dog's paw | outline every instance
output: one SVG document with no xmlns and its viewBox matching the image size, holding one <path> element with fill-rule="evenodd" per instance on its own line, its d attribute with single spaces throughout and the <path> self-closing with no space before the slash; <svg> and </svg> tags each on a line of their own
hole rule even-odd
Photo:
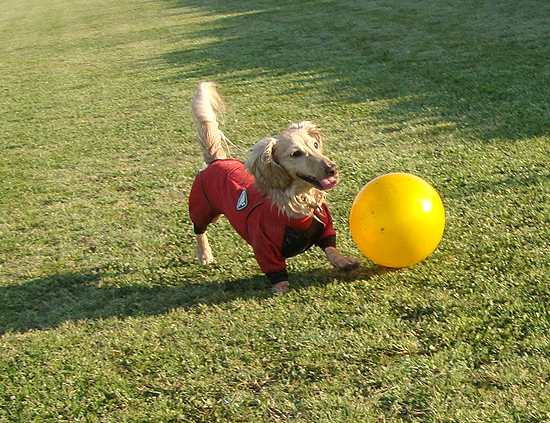
<svg viewBox="0 0 550 423">
<path fill-rule="evenodd" d="M 197 237 L 196 255 L 199 263 L 205 265 L 213 263 L 214 261 L 212 250 L 208 242 L 208 237 L 204 234 L 198 234 Z"/>
<path fill-rule="evenodd" d="M 203 265 L 207 265 L 213 263 L 214 261 L 214 259 L 210 251 L 210 254 L 204 254 L 204 251 L 203 254 L 197 254 L 197 257 L 199 264 Z"/>
<path fill-rule="evenodd" d="M 336 248 L 332 247 L 327 247 L 324 251 L 330 263 L 337 268 L 341 270 L 345 270 L 345 271 L 354 269 L 358 267 L 361 263 L 359 259 L 351 257 L 346 257 L 341 254 Z"/>
<path fill-rule="evenodd" d="M 203 265 L 207 265 L 212 263 L 214 262 L 214 258 L 211 250 L 208 246 L 208 248 L 197 248 L 197 257 L 199 264 Z"/>
<path fill-rule="evenodd" d="M 274 293 L 278 294 L 282 294 L 287 292 L 289 283 L 288 281 L 282 281 L 273 285 L 271 289 Z"/>
<path fill-rule="evenodd" d="M 338 269 L 346 271 L 351 270 L 356 268 L 360 266 L 361 261 L 359 259 L 352 257 L 345 257 L 343 256 L 339 264 Z"/>
</svg>

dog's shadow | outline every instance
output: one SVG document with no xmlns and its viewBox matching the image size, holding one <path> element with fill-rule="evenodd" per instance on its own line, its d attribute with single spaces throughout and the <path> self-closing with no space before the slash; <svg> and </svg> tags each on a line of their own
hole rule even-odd
<svg viewBox="0 0 550 423">
<path fill-rule="evenodd" d="M 183 276 L 179 282 L 158 280 L 148 284 L 135 284 L 125 285 L 109 283 L 113 276 L 114 271 L 107 268 L 64 274 L 59 274 L 18 284 L 0 287 L 0 336 L 8 332 L 24 332 L 58 327 L 63 324 L 83 320 L 95 320 L 159 315 L 181 308 L 190 308 L 203 304 L 207 305 L 227 303 L 239 299 L 268 299 L 276 295 L 269 288 L 269 283 L 263 273 L 244 278 L 203 281 Z M 290 276 L 291 290 L 302 290 L 314 286 L 320 286 L 336 282 L 349 282 L 361 279 L 368 280 L 374 276 L 385 272 L 384 268 L 361 268 L 343 274 L 331 268 L 322 268 L 304 271 L 293 271 Z"/>
</svg>

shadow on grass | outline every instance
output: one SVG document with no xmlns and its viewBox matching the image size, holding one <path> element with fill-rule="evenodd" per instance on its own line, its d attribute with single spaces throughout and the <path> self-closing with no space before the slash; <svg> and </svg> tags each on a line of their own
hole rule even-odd
<svg viewBox="0 0 550 423">
<path fill-rule="evenodd" d="M 200 12 L 209 18 L 192 36 L 195 41 L 192 47 L 171 52 L 160 57 L 163 62 L 181 71 L 175 80 L 189 78 L 214 79 L 220 82 L 241 78 L 253 83 L 257 78 L 284 76 L 288 82 L 281 85 L 288 91 L 311 90 L 322 95 L 331 103 L 367 103 L 384 99 L 384 107 L 370 108 L 371 121 L 396 124 L 412 120 L 453 122 L 460 127 L 471 127 L 477 137 L 488 141 L 495 138 L 511 140 L 548 134 L 550 130 L 550 70 L 546 58 L 550 56 L 550 6 L 546 0 L 502 0 L 499 4 L 449 0 L 434 2 L 430 0 L 389 2 L 382 0 L 359 2 L 348 0 L 285 1 L 219 0 L 164 0 L 169 7 L 181 10 L 183 22 L 186 14 Z"/>
<path fill-rule="evenodd" d="M 543 186 L 550 184 L 550 173 L 545 173 L 541 165 L 540 172 L 536 169 L 530 169 L 527 175 L 518 175 L 513 177 L 509 177 L 494 181 L 486 182 L 476 182 L 469 186 L 465 181 L 464 185 L 453 190 L 449 190 L 444 194 L 448 198 L 462 199 L 474 196 L 481 193 L 500 193 L 504 195 L 508 194 L 513 191 L 527 191 L 535 189 L 536 186 Z"/>
<path fill-rule="evenodd" d="M 179 308 L 189 308 L 201 304 L 209 305 L 226 303 L 238 299 L 257 299 L 268 298 L 274 295 L 270 290 L 267 279 L 262 275 L 257 275 L 247 278 L 206 282 L 195 282 L 185 281 L 189 276 L 175 274 L 165 281 L 160 277 L 149 285 L 138 285 L 119 286 L 106 284 L 102 280 L 121 275 L 109 270 L 96 269 L 86 272 L 54 275 L 20 284 L 0 287 L 0 335 L 10 331 L 23 332 L 57 327 L 66 322 L 74 322 L 80 320 L 97 320 L 109 318 L 123 318 L 137 316 L 157 315 Z M 358 279 L 368 279 L 377 274 L 384 273 L 384 269 L 360 269 L 346 273 L 337 272 L 332 269 L 323 268 L 305 272 L 293 272 L 290 279 L 292 288 L 298 290 L 313 286 L 321 286 L 337 278 L 341 281 L 350 281 Z M 184 281 L 178 284 L 176 280 Z"/>
</svg>

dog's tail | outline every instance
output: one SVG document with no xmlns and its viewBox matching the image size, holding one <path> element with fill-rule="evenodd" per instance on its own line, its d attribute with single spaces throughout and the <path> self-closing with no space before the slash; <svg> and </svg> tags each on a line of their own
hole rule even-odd
<svg viewBox="0 0 550 423">
<path fill-rule="evenodd" d="M 214 161 L 219 159 L 223 159 L 227 157 L 226 153 L 223 148 L 221 141 L 225 139 L 223 133 L 219 130 L 215 112 L 223 112 L 225 107 L 222 99 L 216 90 L 214 83 L 210 82 L 201 82 L 198 86 L 195 96 L 191 104 L 193 118 L 195 122 L 197 133 L 197 137 L 203 153 L 205 163 L 208 165 Z"/>
</svg>

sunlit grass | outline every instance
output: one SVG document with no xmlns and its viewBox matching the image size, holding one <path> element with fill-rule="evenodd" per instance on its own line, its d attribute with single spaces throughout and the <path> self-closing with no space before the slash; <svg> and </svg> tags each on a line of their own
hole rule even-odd
<svg viewBox="0 0 550 423">
<path fill-rule="evenodd" d="M 30 0 L 23 5 L 11 0 L 0 3 L 0 147 L 0 387 L 0 422 L 243 422 L 276 421 L 323 422 L 542 422 L 550 419 L 549 359 L 550 139 L 549 7 L 543 0 L 478 4 L 473 1 L 408 2 L 292 1 L 101 1 Z M 222 128 L 234 144 L 232 155 L 243 159 L 251 143 L 280 131 L 293 121 L 308 119 L 320 124 L 326 139 L 326 153 L 340 165 L 342 182 L 328 196 L 342 251 L 360 257 L 348 231 L 348 215 L 355 193 L 372 178 L 395 170 L 414 173 L 429 181 L 439 192 L 446 207 L 447 227 L 440 246 L 427 260 L 411 268 L 387 272 L 365 259 L 361 268 L 346 275 L 331 269 L 317 249 L 290 260 L 291 292 L 273 297 L 250 249 L 223 220 L 210 230 L 216 263 L 206 268 L 196 264 L 192 229 L 187 213 L 187 193 L 201 160 L 187 106 L 199 80 L 216 81 L 229 106 Z"/>
</svg>

